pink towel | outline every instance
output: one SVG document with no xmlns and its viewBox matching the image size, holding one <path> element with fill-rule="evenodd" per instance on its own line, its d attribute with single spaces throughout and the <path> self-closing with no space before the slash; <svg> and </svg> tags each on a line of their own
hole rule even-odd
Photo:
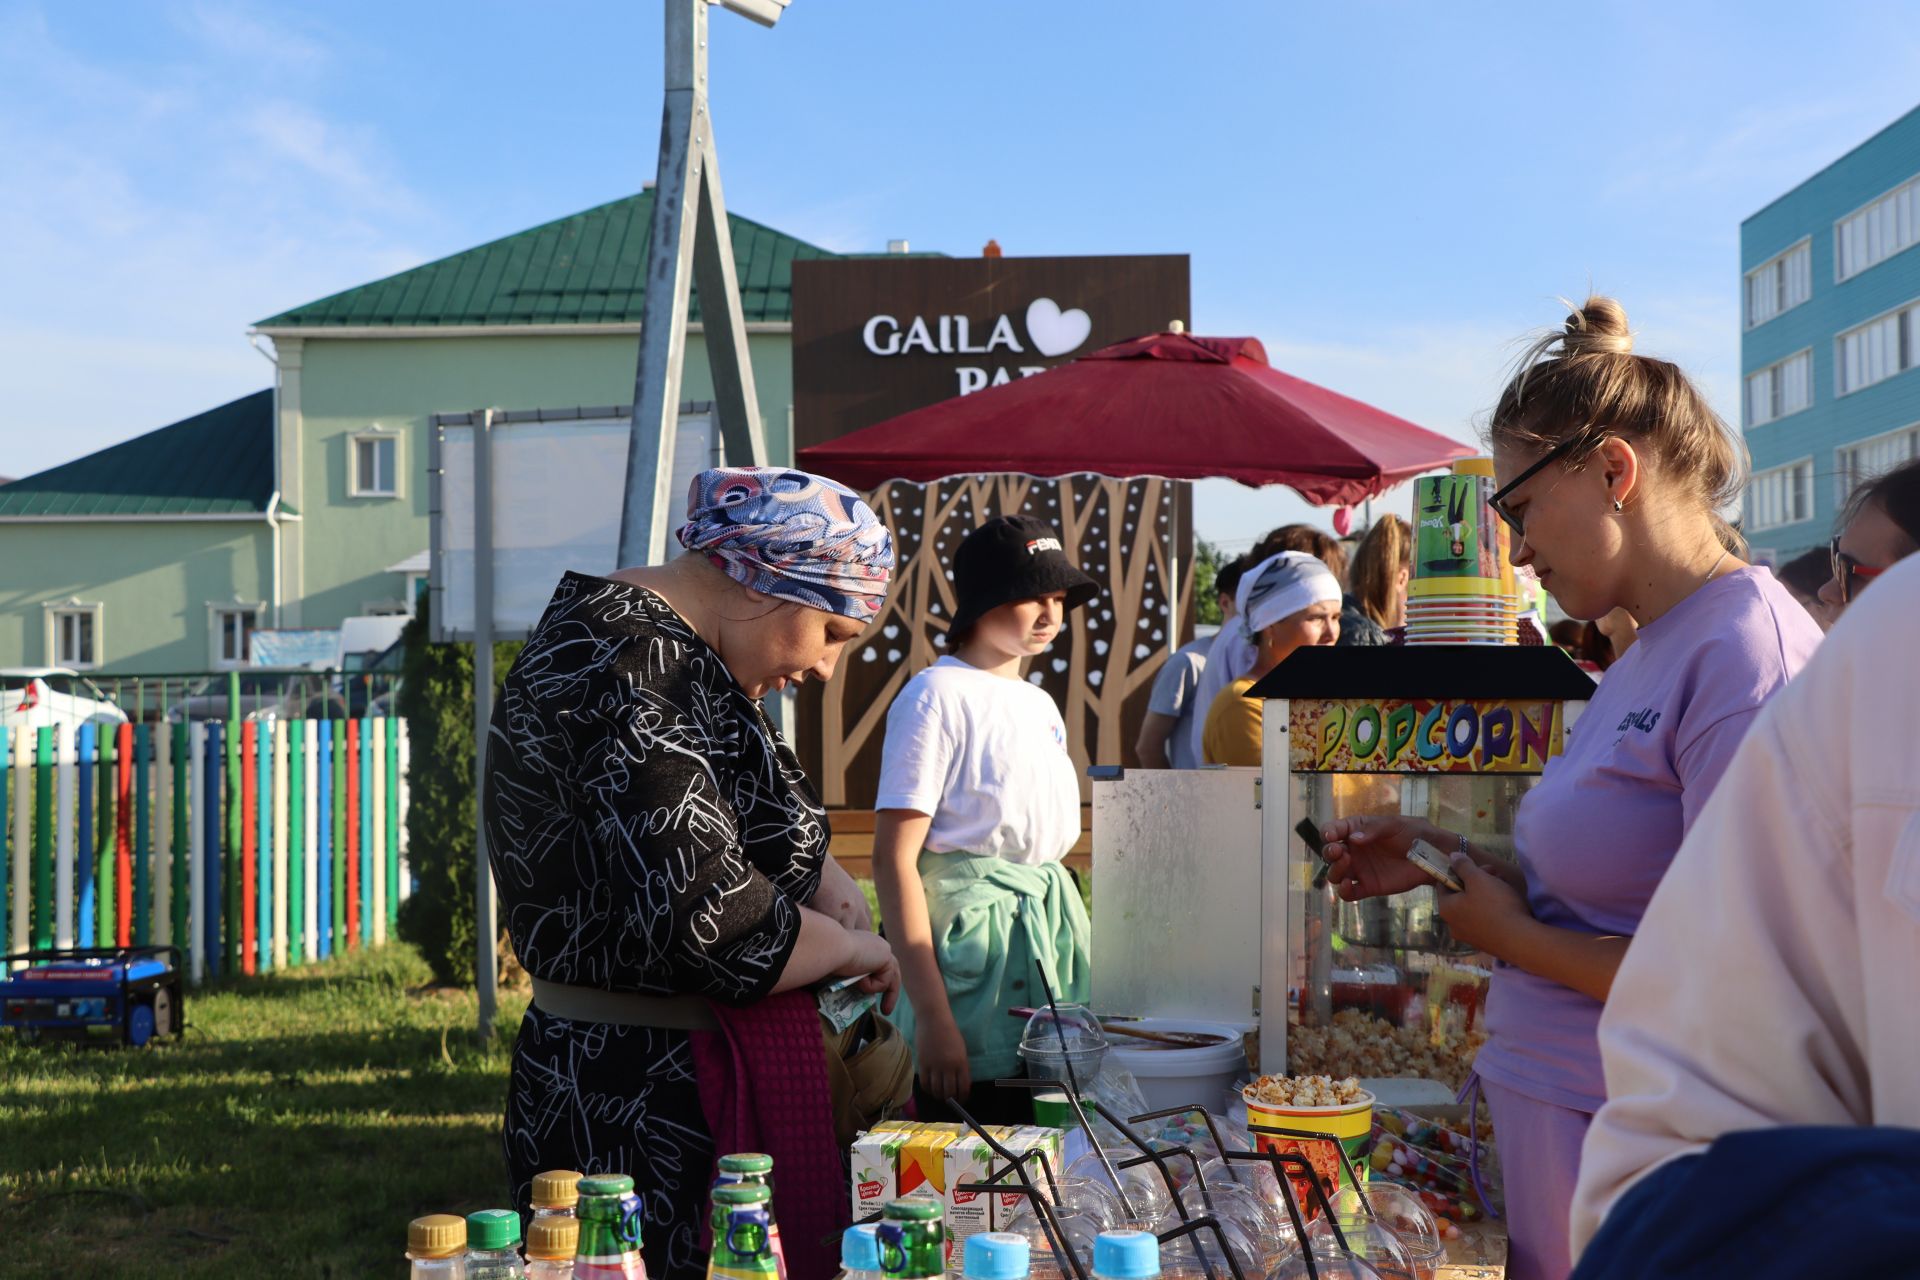
<svg viewBox="0 0 1920 1280">
<path fill-rule="evenodd" d="M 807 990 L 779 994 L 744 1008 L 710 1005 L 720 1030 L 690 1033 L 702 1109 L 718 1155 L 758 1151 L 774 1157 L 774 1206 L 791 1280 L 829 1280 L 838 1273 L 840 1235 L 851 1221 L 845 1168 L 836 1141 L 817 999 Z"/>
</svg>

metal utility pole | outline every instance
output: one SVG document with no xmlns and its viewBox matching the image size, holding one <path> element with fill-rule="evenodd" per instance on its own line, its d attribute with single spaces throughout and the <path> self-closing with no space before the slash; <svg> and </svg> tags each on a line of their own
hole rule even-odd
<svg viewBox="0 0 1920 1280">
<path fill-rule="evenodd" d="M 649 253 L 617 567 L 658 564 L 667 557 L 669 523 L 686 496 L 670 492 L 691 286 L 698 280 L 705 342 L 713 380 L 715 409 L 728 461 L 734 465 L 765 465 L 767 460 L 708 108 L 707 54 L 708 0 L 665 0 L 665 89 L 660 149 L 649 237 Z"/>
</svg>

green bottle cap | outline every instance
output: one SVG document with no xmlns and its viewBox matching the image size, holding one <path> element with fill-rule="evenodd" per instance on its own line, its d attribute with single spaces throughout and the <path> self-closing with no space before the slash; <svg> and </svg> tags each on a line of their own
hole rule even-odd
<svg viewBox="0 0 1920 1280">
<path fill-rule="evenodd" d="M 914 1196 L 891 1202 L 884 1207 L 883 1218 L 895 1221 L 934 1221 L 942 1218 L 943 1206 L 940 1201 L 925 1197 Z"/>
<path fill-rule="evenodd" d="M 501 1250 L 517 1247 L 520 1241 L 520 1219 L 517 1212 L 510 1210 L 486 1210 L 469 1214 L 467 1218 L 468 1248 L 475 1250 Z"/>
<path fill-rule="evenodd" d="M 762 1184 L 742 1183 L 721 1185 L 713 1190 L 713 1198 L 716 1204 L 731 1206 L 749 1206 L 767 1203 L 770 1199 L 771 1193 L 769 1188 Z"/>
<path fill-rule="evenodd" d="M 629 1175 L 601 1175 L 582 1178 L 578 1184 L 578 1192 L 580 1196 L 623 1196 L 633 1193 L 633 1181 Z"/>
<path fill-rule="evenodd" d="M 717 1163 L 720 1173 L 736 1175 L 769 1175 L 772 1171 L 774 1162 L 771 1156 L 760 1153 L 739 1153 L 722 1156 Z"/>
</svg>

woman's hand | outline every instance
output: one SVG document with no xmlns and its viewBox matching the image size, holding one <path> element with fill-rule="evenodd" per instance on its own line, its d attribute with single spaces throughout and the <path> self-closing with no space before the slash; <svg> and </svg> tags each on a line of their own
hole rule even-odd
<svg viewBox="0 0 1920 1280">
<path fill-rule="evenodd" d="M 971 1082 L 966 1043 L 949 1011 L 945 1015 L 926 1018 L 920 1022 L 916 1035 L 916 1054 L 921 1090 L 938 1100 L 964 1099 L 970 1090 Z"/>
<path fill-rule="evenodd" d="M 872 932 L 874 928 L 872 914 L 866 898 L 858 884 L 830 855 L 824 862 L 818 888 L 808 905 L 831 918 L 850 931 Z"/>
<path fill-rule="evenodd" d="M 1532 920 L 1525 898 L 1508 882 L 1478 866 L 1472 859 L 1456 852 L 1450 863 L 1463 885 L 1462 892 L 1440 891 L 1436 896 L 1436 910 L 1457 942 L 1507 960 L 1520 923 Z"/>
<path fill-rule="evenodd" d="M 891 1013 L 897 1001 L 901 980 L 901 974 L 894 952 L 886 940 L 870 932 L 849 930 L 849 936 L 852 942 L 853 958 L 837 972 L 840 977 L 861 976 L 856 988 L 863 993 L 882 993 L 881 1012 Z"/>
<path fill-rule="evenodd" d="M 1358 816 L 1335 820 L 1323 827 L 1323 851 L 1330 865 L 1328 879 L 1342 899 L 1353 901 L 1396 894 L 1435 882 L 1405 857 L 1414 840 L 1423 838 L 1443 849 L 1451 848 L 1457 840 L 1424 820 L 1391 814 Z"/>
</svg>

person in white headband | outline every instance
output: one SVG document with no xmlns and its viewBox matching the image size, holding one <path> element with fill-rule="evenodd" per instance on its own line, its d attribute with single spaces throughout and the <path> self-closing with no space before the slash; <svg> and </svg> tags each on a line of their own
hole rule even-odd
<svg viewBox="0 0 1920 1280">
<path fill-rule="evenodd" d="M 1259 766 L 1261 759 L 1263 704 L 1245 696 L 1249 689 L 1295 650 L 1306 645 L 1334 645 L 1339 638 L 1342 591 L 1337 579 L 1321 560 L 1301 552 L 1282 551 L 1242 576 L 1237 594 L 1238 622 L 1259 648 L 1254 669 L 1221 690 L 1208 711 L 1203 734 L 1203 757 L 1206 764 Z"/>
</svg>

